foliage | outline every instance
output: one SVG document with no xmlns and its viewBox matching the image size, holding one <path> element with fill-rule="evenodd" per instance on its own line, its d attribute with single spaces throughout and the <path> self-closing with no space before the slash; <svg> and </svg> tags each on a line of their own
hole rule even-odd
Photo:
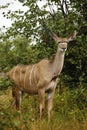
<svg viewBox="0 0 87 130">
<path fill-rule="evenodd" d="M 0 78 L 0 90 L 2 91 L 3 90 L 7 90 L 7 89 L 11 84 L 12 86 L 12 82 L 9 80 L 8 80 L 7 76 L 6 78 Z"/>
<path fill-rule="evenodd" d="M 80 87 L 73 90 L 71 89 L 67 89 L 60 95 L 56 94 L 54 101 L 55 99 L 54 106 L 54 110 L 56 111 L 56 115 L 55 116 L 61 119 L 62 118 L 66 119 L 70 119 L 70 121 L 72 117 L 72 119 L 74 118 L 80 121 L 84 120 L 85 118 L 86 120 L 86 112 L 85 108 L 87 107 L 86 103 L 87 101 L 87 96 L 85 94 L 87 91 L 85 88 L 82 88 Z"/>
<path fill-rule="evenodd" d="M 6 29 L 6 32 L 0 32 L 0 72 L 6 72 L 11 69 L 14 65 L 21 64 L 29 64 L 36 63 L 42 59 L 47 57 L 51 59 L 56 51 L 57 45 L 51 37 L 51 32 L 54 32 L 61 37 L 65 37 L 72 33 L 76 30 L 78 33 L 76 39 L 68 44 L 68 49 L 66 53 L 65 61 L 63 70 L 60 76 L 60 85 L 68 88 L 59 96 L 57 88 L 54 101 L 54 117 L 50 124 L 50 129 L 46 122 L 46 116 L 44 121 L 38 124 L 39 111 L 38 106 L 37 97 L 32 97 L 25 95 L 22 106 L 22 117 L 20 120 L 20 112 L 13 112 L 9 108 L 9 103 L 5 101 L 2 105 L 3 100 L 0 101 L 0 129 L 5 130 L 11 129 L 26 130 L 31 128 L 32 130 L 37 128 L 39 130 L 43 125 L 43 129 L 47 129 L 60 130 L 67 129 L 67 130 L 72 128 L 72 130 L 76 129 L 79 130 L 81 125 L 82 130 L 83 129 L 87 128 L 87 87 L 87 43 L 86 45 L 87 39 L 87 7 L 86 9 L 87 2 L 80 0 L 46 0 L 46 3 L 41 8 L 37 4 L 43 0 L 19 0 L 22 4 L 28 8 L 25 12 L 20 10 L 14 11 L 3 12 L 3 16 L 13 20 L 13 24 L 10 28 Z M 0 78 L 0 93 L 8 88 L 12 84 L 7 78 L 5 79 Z M 84 127 L 78 122 L 86 122 Z M 76 124 L 75 126 L 70 122 L 74 122 Z M 3 5 L 0 9 L 5 8 Z M 4 96 L 4 100 L 8 98 Z M 6 7 L 10 5 L 7 3 Z M 27 103 L 30 102 L 31 104 Z M 33 120 L 36 119 L 37 121 Z M 63 123 L 66 122 L 66 124 Z M 29 97 L 29 102 L 28 100 Z"/>
</svg>

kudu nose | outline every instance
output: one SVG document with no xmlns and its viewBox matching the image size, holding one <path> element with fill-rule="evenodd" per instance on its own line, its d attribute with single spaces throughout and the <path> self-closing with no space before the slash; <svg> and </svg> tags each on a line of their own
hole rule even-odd
<svg viewBox="0 0 87 130">
<path fill-rule="evenodd" d="M 66 48 L 62 48 L 64 52 L 65 50 L 66 52 Z"/>
</svg>

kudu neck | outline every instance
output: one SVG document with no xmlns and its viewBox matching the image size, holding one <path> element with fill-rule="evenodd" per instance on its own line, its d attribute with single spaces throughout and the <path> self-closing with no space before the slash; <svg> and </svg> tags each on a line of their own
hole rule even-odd
<svg viewBox="0 0 87 130">
<path fill-rule="evenodd" d="M 57 51 L 52 64 L 52 71 L 53 75 L 57 75 L 56 76 L 60 74 L 62 70 L 64 62 L 64 60 L 65 52 L 60 51 L 58 47 L 57 50 Z"/>
</svg>

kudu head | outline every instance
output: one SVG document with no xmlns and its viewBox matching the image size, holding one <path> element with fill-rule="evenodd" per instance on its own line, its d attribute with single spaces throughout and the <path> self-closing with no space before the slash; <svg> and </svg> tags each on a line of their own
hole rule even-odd
<svg viewBox="0 0 87 130">
<path fill-rule="evenodd" d="M 58 37 L 55 33 L 52 33 L 52 37 L 55 41 L 55 42 L 59 44 L 58 47 L 58 48 L 61 52 L 65 52 L 67 49 L 67 44 L 68 42 L 73 40 L 76 36 L 77 33 L 75 31 L 74 33 L 67 37 L 63 38 Z"/>
</svg>

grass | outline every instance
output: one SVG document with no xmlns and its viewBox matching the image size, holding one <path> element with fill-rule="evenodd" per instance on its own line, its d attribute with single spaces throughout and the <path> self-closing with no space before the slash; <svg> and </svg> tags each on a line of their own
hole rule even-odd
<svg viewBox="0 0 87 130">
<path fill-rule="evenodd" d="M 39 121 L 33 122 L 35 123 L 31 125 L 31 130 L 87 130 L 87 124 L 86 120 L 85 122 L 80 124 L 78 121 L 59 121 L 54 119 L 54 121 L 48 124 L 46 121 L 37 122 Z"/>
<path fill-rule="evenodd" d="M 84 101 L 85 100 L 82 100 L 83 97 L 77 102 L 78 96 L 82 96 L 80 95 L 78 95 L 78 91 L 77 90 L 73 93 L 69 91 L 64 92 L 62 95 L 55 94 L 54 101 L 54 108 L 52 118 L 52 120 L 48 123 L 47 119 L 47 115 L 46 111 L 45 114 L 42 120 L 39 120 L 39 110 L 38 96 L 34 96 L 30 97 L 29 95 L 25 95 L 22 104 L 22 109 L 20 113 L 20 111 L 16 111 L 13 107 L 12 109 L 10 105 L 12 101 L 11 89 L 8 89 L 4 94 L 1 90 L 0 95 L 0 130 L 87 130 L 87 108 Z M 82 106 L 79 108 L 80 103 L 83 107 Z M 75 93 L 77 93 L 76 97 L 75 94 Z M 85 94 L 84 94 L 85 96 L 87 95 Z M 73 96 L 74 94 L 74 98 Z M 72 96 L 72 100 L 71 98 Z M 81 100 L 82 102 L 80 102 Z M 82 103 L 83 101 L 83 104 Z"/>
</svg>

